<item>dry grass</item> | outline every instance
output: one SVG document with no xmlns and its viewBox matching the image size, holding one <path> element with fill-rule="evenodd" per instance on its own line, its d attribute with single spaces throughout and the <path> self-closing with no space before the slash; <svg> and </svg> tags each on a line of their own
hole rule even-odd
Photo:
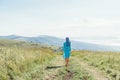
<svg viewBox="0 0 120 80">
<path fill-rule="evenodd" d="M 34 74 L 38 75 L 37 71 L 36 73 L 37 70 L 35 69 L 39 69 L 41 71 L 38 73 L 42 73 L 43 71 L 42 72 L 43 65 L 44 65 L 50 61 L 48 60 L 51 60 L 54 55 L 53 51 L 51 49 L 43 47 L 39 48 L 30 48 L 24 49 L 26 48 L 22 49 L 24 48 L 0 48 L 0 65 L 1 63 L 0 68 L 0 80 L 17 80 L 24 79 L 22 80 L 31 79 L 31 80 L 38 77 L 34 76 L 33 78 L 33 74 L 36 75 Z M 41 76 L 39 74 L 39 78 L 41 77 L 41 79 L 43 74 L 41 74 Z"/>
</svg>

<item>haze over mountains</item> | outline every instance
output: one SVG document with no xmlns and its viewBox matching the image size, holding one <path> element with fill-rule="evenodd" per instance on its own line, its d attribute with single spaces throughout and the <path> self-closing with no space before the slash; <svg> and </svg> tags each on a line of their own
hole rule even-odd
<svg viewBox="0 0 120 80">
<path fill-rule="evenodd" d="M 49 45 L 61 47 L 63 45 L 64 39 L 55 37 L 53 36 L 43 35 L 35 37 L 26 37 L 14 35 L 10 35 L 8 36 L 0 36 L 0 39 L 4 39 L 17 40 L 29 42 L 40 43 Z M 94 44 L 85 42 L 75 41 L 71 41 L 72 45 L 72 49 L 79 50 L 85 50 L 100 51 L 120 51 L 120 48 L 116 46 L 107 46 Z"/>
</svg>

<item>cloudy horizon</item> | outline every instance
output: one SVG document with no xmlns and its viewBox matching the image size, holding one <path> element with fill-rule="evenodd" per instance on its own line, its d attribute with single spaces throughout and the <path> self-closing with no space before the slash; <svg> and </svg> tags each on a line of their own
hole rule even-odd
<svg viewBox="0 0 120 80">
<path fill-rule="evenodd" d="M 103 44 L 110 45 L 120 45 L 120 14 L 120 8 L 119 10 L 120 4 L 119 6 L 120 1 L 118 0 L 70 0 L 44 0 L 46 1 L 40 0 L 0 0 L 0 36 L 15 34 L 15 35 L 28 36 L 33 37 L 31 36 L 47 35 L 59 37 L 63 38 L 67 36 L 68 36 L 75 40 L 84 41 L 90 42 Z"/>
</svg>

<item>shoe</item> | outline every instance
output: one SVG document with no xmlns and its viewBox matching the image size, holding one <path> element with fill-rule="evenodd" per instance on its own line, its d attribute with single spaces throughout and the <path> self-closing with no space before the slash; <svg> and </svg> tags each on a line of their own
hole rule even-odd
<svg viewBox="0 0 120 80">
<path fill-rule="evenodd" d="M 68 67 L 67 63 L 65 66 L 66 67 Z"/>
<path fill-rule="evenodd" d="M 67 67 L 67 64 L 65 64 L 65 67 Z"/>
</svg>

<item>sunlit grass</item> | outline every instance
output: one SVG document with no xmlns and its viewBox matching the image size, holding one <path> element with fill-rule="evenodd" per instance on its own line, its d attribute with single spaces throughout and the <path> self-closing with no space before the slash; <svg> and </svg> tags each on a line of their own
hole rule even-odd
<svg viewBox="0 0 120 80">
<path fill-rule="evenodd" d="M 58 80 L 60 80 L 66 78 L 67 73 L 68 74 L 64 66 L 58 69 L 48 70 L 50 71 L 44 69 L 48 66 L 59 66 L 59 62 L 61 63 L 65 60 L 63 59 L 62 58 L 62 52 L 57 52 L 55 53 L 53 49 L 50 47 L 33 43 L 20 42 L 16 41 L 4 41 L 4 40 L 0 42 L 0 80 L 44 80 L 48 73 L 46 72 L 50 72 L 55 78 L 53 79 Z M 98 52 L 82 50 L 83 51 L 72 51 L 70 61 L 70 66 L 68 69 L 72 72 L 73 76 L 72 80 L 77 80 L 81 79 L 85 80 L 86 79 L 91 80 L 95 80 L 92 78 L 96 75 L 92 75 L 81 66 L 81 64 L 78 64 L 75 59 L 76 58 L 88 64 L 90 65 L 88 66 L 93 66 L 104 72 L 108 76 L 110 80 L 120 80 L 120 53 L 118 52 Z M 57 58 L 60 57 L 61 57 L 61 59 Z"/>
<path fill-rule="evenodd" d="M 71 55 L 76 56 L 79 58 L 83 61 L 84 61 L 88 62 L 90 66 L 93 66 L 98 68 L 103 71 L 112 79 L 114 79 L 119 80 L 120 78 L 120 53 L 118 52 L 98 52 L 86 51 L 82 50 L 84 51 L 73 51 L 73 54 Z"/>
<path fill-rule="evenodd" d="M 43 64 L 44 66 L 47 62 L 48 64 L 48 61 L 52 59 L 53 56 L 54 58 L 54 54 L 52 50 L 48 48 L 42 47 L 44 48 L 40 47 L 42 48 L 26 48 L 28 49 L 22 48 L 1 48 L 0 51 L 0 65 L 1 63 L 0 68 L 0 80 L 7 80 L 14 79 L 12 80 L 16 79 L 14 80 L 24 79 L 24 80 L 28 79 L 37 78 L 38 72 L 37 74 L 37 70 L 34 69 L 38 69 L 40 74 L 39 77 L 40 78 L 42 79 L 43 74 L 44 76 L 43 71 Z"/>
</svg>

